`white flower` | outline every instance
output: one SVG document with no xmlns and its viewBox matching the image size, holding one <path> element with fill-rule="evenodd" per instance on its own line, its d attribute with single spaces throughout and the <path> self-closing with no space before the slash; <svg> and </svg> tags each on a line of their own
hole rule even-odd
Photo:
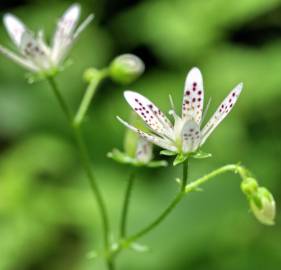
<svg viewBox="0 0 281 270">
<path fill-rule="evenodd" d="M 153 133 L 148 134 L 140 130 L 126 122 L 119 117 L 117 117 L 120 122 L 133 131 L 137 133 L 146 140 L 172 152 L 186 154 L 196 152 L 200 146 L 202 146 L 206 140 L 213 131 L 232 109 L 238 98 L 242 90 L 242 83 L 238 84 L 229 94 L 220 105 L 214 114 L 201 131 L 200 126 L 202 124 L 203 102 L 204 98 L 203 81 L 201 73 L 198 68 L 193 68 L 187 75 L 185 84 L 182 108 L 182 116 L 180 117 L 176 114 L 174 108 L 170 111 L 174 118 L 174 124 L 163 114 L 159 108 L 155 106 L 152 102 L 145 97 L 133 91 L 125 91 L 124 94 L 126 100 L 133 109 L 144 121 Z"/>
<path fill-rule="evenodd" d="M 58 21 L 56 31 L 55 31 L 51 46 L 47 45 L 44 40 L 44 36 L 42 31 L 40 31 L 35 35 L 16 17 L 11 14 L 4 14 L 4 24 L 9 35 L 18 50 L 17 54 L 0 45 L 0 52 L 26 69 L 33 72 L 48 71 L 61 65 L 74 42 L 87 25 L 92 21 L 94 15 L 89 15 L 78 28 L 77 25 L 80 15 L 80 5 L 74 4 L 69 7 Z"/>
</svg>

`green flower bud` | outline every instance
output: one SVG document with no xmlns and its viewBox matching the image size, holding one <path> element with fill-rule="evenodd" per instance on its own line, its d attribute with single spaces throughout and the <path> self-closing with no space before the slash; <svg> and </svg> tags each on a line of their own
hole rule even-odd
<svg viewBox="0 0 281 270">
<path fill-rule="evenodd" d="M 241 188 L 242 192 L 248 196 L 251 196 L 256 193 L 258 189 L 258 185 L 257 181 L 253 178 L 251 177 L 247 177 L 247 178 L 243 180 L 241 184 Z"/>
<path fill-rule="evenodd" d="M 83 75 L 83 79 L 88 83 L 91 83 L 93 79 L 94 79 L 98 76 L 100 76 L 100 71 L 94 68 L 90 68 L 86 69 Z"/>
<path fill-rule="evenodd" d="M 258 220 L 262 223 L 266 225 L 274 225 L 274 221 L 276 212 L 276 206 L 275 201 L 272 195 L 267 189 L 263 187 L 259 187 L 256 193 L 251 197 L 250 198 L 250 206 L 253 213 Z"/>
<path fill-rule="evenodd" d="M 145 67 L 143 61 L 138 57 L 132 54 L 124 54 L 115 58 L 110 65 L 109 70 L 109 74 L 112 80 L 118 83 L 125 84 L 129 84 L 136 80 L 144 71 Z"/>
</svg>

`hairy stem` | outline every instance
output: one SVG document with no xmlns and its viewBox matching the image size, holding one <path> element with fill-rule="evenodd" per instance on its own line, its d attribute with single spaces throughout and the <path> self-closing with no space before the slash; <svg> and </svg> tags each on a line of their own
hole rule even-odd
<svg viewBox="0 0 281 270">
<path fill-rule="evenodd" d="M 121 215 L 120 230 L 120 237 L 122 240 L 125 236 L 126 238 L 127 230 L 127 223 L 128 209 L 129 207 L 132 190 L 135 180 L 135 172 L 132 172 L 130 176 L 128 181 L 124 199 L 122 211 Z"/>
<path fill-rule="evenodd" d="M 96 200 L 100 214 L 101 215 L 103 232 L 104 247 L 106 254 L 106 262 L 108 270 L 114 270 L 114 264 L 110 255 L 110 248 L 109 233 L 110 229 L 109 226 L 109 222 L 106 207 L 101 192 L 99 188 L 92 170 L 89 154 L 82 135 L 80 125 L 74 124 L 72 114 L 68 106 L 60 92 L 55 81 L 53 77 L 49 77 L 48 81 L 57 99 L 62 110 L 66 116 L 70 126 L 73 132 L 74 136 L 78 149 L 80 153 L 82 165 L 89 181 L 91 188 Z"/>
</svg>

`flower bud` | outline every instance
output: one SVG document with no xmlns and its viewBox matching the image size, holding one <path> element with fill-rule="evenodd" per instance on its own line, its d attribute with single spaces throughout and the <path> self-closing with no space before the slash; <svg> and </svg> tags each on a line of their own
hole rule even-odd
<svg viewBox="0 0 281 270">
<path fill-rule="evenodd" d="M 241 189 L 243 193 L 247 195 L 249 197 L 255 193 L 256 193 L 258 189 L 258 185 L 257 181 L 253 178 L 251 177 L 247 177 L 246 179 L 242 181 L 241 185 Z"/>
<path fill-rule="evenodd" d="M 263 187 L 258 187 L 257 192 L 250 197 L 250 206 L 253 213 L 258 220 L 262 223 L 266 225 L 274 225 L 274 221 L 275 217 L 276 209 L 275 201 L 272 195 L 267 189 Z"/>
<path fill-rule="evenodd" d="M 83 75 L 83 78 L 87 83 L 91 83 L 93 79 L 94 79 L 98 76 L 100 75 L 100 71 L 94 68 L 90 68 L 86 69 Z"/>
<path fill-rule="evenodd" d="M 109 69 L 109 73 L 112 80 L 119 83 L 124 84 L 129 84 L 136 80 L 144 71 L 145 67 L 143 61 L 138 57 L 132 54 L 124 54 L 115 58 L 110 65 Z"/>
</svg>

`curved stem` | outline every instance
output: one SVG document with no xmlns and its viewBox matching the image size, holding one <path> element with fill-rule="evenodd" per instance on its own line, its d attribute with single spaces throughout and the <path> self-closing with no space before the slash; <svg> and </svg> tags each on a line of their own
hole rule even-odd
<svg viewBox="0 0 281 270">
<path fill-rule="evenodd" d="M 82 165 L 87 176 L 89 180 L 91 188 L 95 197 L 101 215 L 103 232 L 104 247 L 106 254 L 106 262 L 108 270 L 114 270 L 114 264 L 110 255 L 109 227 L 109 224 L 106 207 L 101 193 L 98 186 L 91 167 L 91 163 L 89 155 L 83 138 L 81 132 L 80 125 L 75 125 L 73 122 L 72 114 L 63 97 L 58 89 L 55 81 L 52 77 L 48 77 L 48 82 L 49 82 L 54 93 L 60 105 L 68 120 L 69 124 L 72 129 L 78 149 L 80 153 Z"/>
<path fill-rule="evenodd" d="M 132 190 L 135 180 L 135 172 L 132 172 L 130 176 L 128 181 L 124 199 L 124 201 L 121 215 L 120 230 L 120 237 L 122 240 L 125 236 L 126 238 L 127 228 L 127 222 L 128 210 L 131 196 Z"/>
<path fill-rule="evenodd" d="M 187 173 L 188 165 L 188 160 L 186 160 L 183 164 L 183 176 L 181 189 L 179 193 L 177 195 L 171 202 L 168 206 L 153 222 L 135 234 L 129 237 L 125 241 L 127 245 L 133 242 L 142 236 L 146 234 L 152 230 L 164 220 L 168 215 L 177 205 L 185 195 L 185 186 L 187 182 L 188 176 L 188 171 Z"/>
<path fill-rule="evenodd" d="M 226 165 L 220 168 L 215 170 L 208 174 L 200 178 L 189 184 L 185 187 L 184 191 L 186 194 L 197 189 L 199 186 L 205 183 L 216 176 L 229 171 L 237 173 L 239 173 L 240 177 L 243 179 L 245 179 L 247 177 L 248 173 L 248 171 L 243 167 L 239 165 L 231 164 L 230 165 Z"/>
<path fill-rule="evenodd" d="M 164 220 L 167 216 L 175 207 L 187 193 L 194 191 L 201 185 L 205 183 L 216 176 L 226 172 L 231 172 L 238 173 L 243 181 L 249 174 L 246 168 L 242 167 L 243 166 L 233 164 L 224 166 L 219 168 L 187 185 L 186 186 L 188 175 L 188 170 L 187 172 L 188 165 L 186 160 L 186 164 L 183 164 L 183 175 L 181 191 L 177 195 L 174 199 L 164 211 L 149 225 L 137 233 L 129 237 L 121 242 L 118 248 L 115 252 L 116 256 L 123 248 L 127 248 L 131 243 L 135 241 L 142 236 L 149 232 Z"/>
<path fill-rule="evenodd" d="M 92 79 L 87 88 L 81 102 L 74 119 L 74 124 L 78 126 L 79 125 L 81 124 L 86 114 L 94 95 L 96 91 L 98 86 L 103 79 L 108 75 L 108 73 L 107 69 L 103 69 L 105 70 L 98 71 L 93 79 Z"/>
</svg>

